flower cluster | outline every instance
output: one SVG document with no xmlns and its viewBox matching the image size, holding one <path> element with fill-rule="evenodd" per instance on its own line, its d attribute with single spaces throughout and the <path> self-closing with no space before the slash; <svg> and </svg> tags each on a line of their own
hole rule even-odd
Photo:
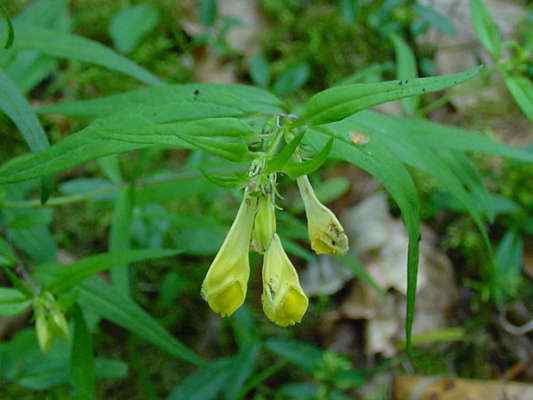
<svg viewBox="0 0 533 400">
<path fill-rule="evenodd" d="M 222 245 L 210 267 L 202 285 L 201 293 L 213 311 L 223 316 L 230 316 L 242 305 L 245 299 L 250 271 L 249 260 L 249 247 L 264 255 L 262 274 L 263 284 L 262 301 L 264 313 L 275 324 L 284 327 L 300 322 L 308 307 L 308 299 L 300 284 L 297 272 L 284 250 L 276 231 L 276 223 L 274 197 L 274 190 L 264 191 L 259 190 L 253 191 L 250 184 L 245 191 L 243 199 L 236 217 Z M 307 177 L 303 176 L 296 180 L 304 203 L 312 249 L 318 254 L 344 254 L 348 249 L 348 240 L 341 225 L 333 213 L 318 200 Z"/>
</svg>

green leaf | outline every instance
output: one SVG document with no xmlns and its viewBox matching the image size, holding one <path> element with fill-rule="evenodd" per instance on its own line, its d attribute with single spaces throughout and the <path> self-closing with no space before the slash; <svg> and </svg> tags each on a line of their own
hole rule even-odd
<svg viewBox="0 0 533 400">
<path fill-rule="evenodd" d="M 259 345 L 255 343 L 245 348 L 236 355 L 232 357 L 219 359 L 210 363 L 208 366 L 201 368 L 186 378 L 177 386 L 173 390 L 167 399 L 172 400 L 209 400 L 221 398 L 221 392 L 226 400 L 236 400 L 246 381 L 253 371 L 259 351 Z"/>
<path fill-rule="evenodd" d="M 86 279 L 93 276 L 98 273 L 108 270 L 117 265 L 121 265 L 158 258 L 171 257 L 181 252 L 177 250 L 159 249 L 150 249 L 148 250 L 131 250 L 114 253 L 104 253 L 88 257 L 70 264 L 67 268 L 61 267 L 56 269 L 53 276 L 45 286 L 47 290 L 56 293 L 60 293 L 70 289 L 81 283 Z"/>
<path fill-rule="evenodd" d="M 265 173 L 270 173 L 282 171 L 284 167 L 294 153 L 296 149 L 302 140 L 305 134 L 305 131 L 295 136 L 291 141 L 284 146 L 280 152 L 271 158 L 267 160 L 265 167 Z"/>
<path fill-rule="evenodd" d="M 140 43 L 145 36 L 157 26 L 159 14 L 157 10 L 152 4 L 141 4 L 129 7 L 120 11 L 112 18 L 109 30 L 110 35 L 116 48 L 122 53 L 127 54 L 133 51 Z"/>
<path fill-rule="evenodd" d="M 109 247 L 110 253 L 119 253 L 128 254 L 130 247 L 130 235 L 133 209 L 134 205 L 134 192 L 135 188 L 131 185 L 127 185 L 126 187 L 121 189 L 114 205 L 112 220 L 111 225 L 110 242 Z M 116 265 L 111 268 L 111 276 L 114 287 L 125 296 L 130 296 L 130 277 L 128 264 Z"/>
<path fill-rule="evenodd" d="M 5 66 L 5 72 L 20 89 L 25 94 L 41 82 L 58 68 L 58 62 L 53 58 L 34 50 L 16 51 L 12 58 Z M 70 20 L 68 13 L 67 5 L 65 0 L 36 0 L 29 3 L 13 20 L 14 24 L 17 28 L 25 25 L 39 27 L 56 31 L 62 33 L 66 33 L 70 28 Z"/>
<path fill-rule="evenodd" d="M 14 39 L 14 32 L 11 20 L 8 13 L 7 12 L 3 5 L 0 5 L 0 11 L 2 15 L 6 22 L 6 39 L 4 45 L 3 44 L 4 49 L 8 49 L 12 46 Z"/>
<path fill-rule="evenodd" d="M 242 348 L 238 354 L 231 359 L 230 369 L 232 373 L 231 379 L 227 380 L 227 384 L 224 390 L 224 396 L 226 400 L 230 400 L 237 399 L 245 383 L 254 371 L 257 361 L 257 356 L 259 355 L 260 347 L 259 343 L 256 342 Z"/>
<path fill-rule="evenodd" d="M 208 118 L 197 120 L 169 123 L 157 123 L 172 118 L 167 114 L 153 114 L 143 108 L 144 113 L 140 111 L 96 121 L 84 130 L 71 135 L 48 149 L 35 155 L 25 155 L 12 160 L 0 167 L 0 184 L 19 181 L 53 174 L 97 158 L 143 148 L 153 145 L 162 145 L 180 148 L 199 148 L 232 161 L 246 160 L 250 154 L 243 138 L 253 133 L 249 125 L 235 118 Z"/>
<path fill-rule="evenodd" d="M 399 81 L 412 79 L 418 77 L 416 59 L 414 53 L 402 37 L 394 33 L 390 35 L 390 37 L 393 43 L 395 49 L 397 69 L 396 75 Z M 404 113 L 411 115 L 415 114 L 418 108 L 420 100 L 421 99 L 417 96 L 402 98 L 401 102 Z"/>
<path fill-rule="evenodd" d="M 80 307 L 76 305 L 73 312 L 74 326 L 71 355 L 71 380 L 74 390 L 73 398 L 77 400 L 89 400 L 94 399 L 95 395 L 96 383 L 95 364 L 93 350 L 92 336 L 88 329 L 83 313 Z"/>
<path fill-rule="evenodd" d="M 191 363 L 196 365 L 203 364 L 203 360 L 195 353 L 168 333 L 163 327 L 139 306 L 131 300 L 124 296 L 110 285 L 105 283 L 103 280 L 96 278 L 79 286 L 79 301 L 82 306 L 87 308 L 94 312 L 98 315 L 127 329 L 142 339 L 151 343 L 170 355 Z"/>
<path fill-rule="evenodd" d="M 440 32 L 451 37 L 456 35 L 456 31 L 452 21 L 445 15 L 442 14 L 435 10 L 433 7 L 420 4 L 415 4 L 414 9 L 419 16 L 425 21 L 429 22 L 431 26 Z"/>
<path fill-rule="evenodd" d="M 49 148 L 49 143 L 46 135 L 40 124 L 34 111 L 15 85 L 1 70 L 0 72 L 0 108 L 15 124 L 32 152 L 38 152 Z"/>
<path fill-rule="evenodd" d="M 71 349 L 67 341 L 56 341 L 49 352 L 45 354 L 40 351 L 35 334 L 35 330 L 31 328 L 18 331 L 12 340 L 0 343 L 0 374 L 4 382 L 12 382 L 24 388 L 34 390 L 45 390 L 55 386 L 68 384 L 71 379 L 70 366 Z M 95 363 L 95 371 L 98 379 L 117 379 L 124 378 L 127 373 L 127 365 L 121 361 L 112 359 L 96 358 Z"/>
<path fill-rule="evenodd" d="M 251 127 L 241 120 L 234 118 L 206 118 L 198 120 L 170 123 L 147 125 L 136 128 L 131 125 L 133 120 L 128 121 L 131 127 L 126 129 L 115 124 L 109 127 L 104 124 L 98 126 L 98 137 L 110 139 L 132 144 L 165 145 L 181 148 L 188 148 L 193 147 L 205 150 L 210 153 L 237 162 L 249 159 L 250 153 L 244 139 L 253 134 Z"/>
<path fill-rule="evenodd" d="M 504 75 L 504 80 L 507 87 L 510 92 L 524 114 L 531 121 L 533 121 L 533 83 L 527 78 L 522 76 L 512 75 Z"/>
<path fill-rule="evenodd" d="M 32 152 L 39 152 L 48 148 L 49 144 L 47 136 L 42 128 L 34 111 L 15 85 L 1 70 L 0 72 L 0 109 L 9 116 L 9 117 L 15 124 Z M 53 189 L 53 183 L 52 178 L 47 177 L 43 177 L 41 184 L 41 204 L 46 203 L 50 193 Z"/>
<path fill-rule="evenodd" d="M 250 75 L 252 79 L 253 83 L 261 87 L 266 88 L 269 86 L 271 78 L 270 73 L 270 68 L 266 60 L 262 54 L 256 54 L 250 59 L 249 63 L 249 67 Z"/>
<path fill-rule="evenodd" d="M 175 387 L 167 398 L 167 400 L 215 400 L 228 383 L 232 373 L 230 366 L 231 361 L 227 359 L 220 359 L 210 363 L 207 367 L 202 368 L 185 378 L 179 385 Z"/>
<path fill-rule="evenodd" d="M 119 55 L 107 47 L 99 43 L 73 34 L 59 33 L 54 31 L 21 24 L 15 31 L 15 38 L 12 49 L 18 50 L 33 49 L 51 56 L 86 62 L 105 67 L 109 69 L 121 72 L 147 84 L 160 84 L 161 82 L 158 78 L 133 62 Z"/>
<path fill-rule="evenodd" d="M 32 301 L 26 297 L 23 293 L 16 289 L 12 288 L 8 288 L 0 287 L 0 316 L 7 316 L 19 314 L 21 313 L 29 307 Z"/>
<path fill-rule="evenodd" d="M 285 96 L 297 90 L 303 86 L 308 80 L 311 72 L 308 63 L 303 63 L 288 68 L 275 82 L 272 89 L 275 94 L 281 96 Z"/>
<path fill-rule="evenodd" d="M 283 359 L 303 369 L 309 373 L 314 373 L 322 362 L 322 352 L 319 348 L 305 342 L 285 339 L 272 338 L 267 340 L 265 344 L 266 349 Z"/>
<path fill-rule="evenodd" d="M 70 116 L 96 118 L 101 117 L 107 117 L 113 114 L 122 114 L 144 106 L 152 113 L 162 114 L 169 113 L 176 119 L 202 119 L 207 112 L 209 117 L 232 117 L 258 113 L 269 114 L 275 114 L 283 112 L 282 104 L 280 100 L 265 90 L 249 86 L 241 85 L 206 84 L 197 84 L 171 85 L 163 85 L 141 89 L 92 100 L 71 101 L 43 107 L 38 109 L 38 113 L 57 113 Z"/>
<path fill-rule="evenodd" d="M 476 76 L 479 72 L 481 67 L 475 67 L 460 73 L 426 78 L 418 78 L 410 80 L 381 82 L 377 83 L 344 85 L 331 88 L 314 95 L 305 106 L 301 119 L 296 121 L 294 125 L 301 125 L 305 123 L 309 125 L 319 125 L 340 120 L 366 108 L 390 101 L 425 93 L 436 91 L 459 84 Z"/>
<path fill-rule="evenodd" d="M 351 24 L 355 23 L 358 7 L 358 0 L 339 0 L 339 7 L 342 15 L 344 19 L 347 23 Z"/>
<path fill-rule="evenodd" d="M 205 27 L 209 27 L 213 26 L 217 17 L 218 11 L 218 4 L 217 0 L 200 0 L 199 7 L 200 21 Z"/>
<path fill-rule="evenodd" d="M 333 145 L 333 138 L 331 138 L 325 145 L 317 154 L 314 158 L 301 162 L 288 163 L 284 166 L 283 171 L 286 175 L 287 174 L 290 178 L 295 179 L 300 176 L 312 173 L 322 166 L 322 165 L 327 159 L 329 155 Z"/>
<path fill-rule="evenodd" d="M 503 305 L 505 301 L 508 301 L 516 295 L 518 287 L 522 280 L 521 273 L 521 269 L 523 262 L 523 249 L 524 245 L 523 240 L 519 233 L 513 230 L 509 230 L 505 234 L 498 245 L 495 256 L 496 260 L 494 266 L 495 268 L 491 277 L 493 293 L 497 304 Z"/>
<path fill-rule="evenodd" d="M 238 174 L 234 174 L 229 176 L 225 175 L 218 175 L 212 174 L 202 168 L 199 168 L 200 171 L 205 178 L 216 185 L 221 187 L 228 188 L 233 188 L 245 185 L 248 180 L 248 176 L 246 173 Z"/>
<path fill-rule="evenodd" d="M 8 243 L 1 237 L 0 238 L 0 266 L 5 266 L 9 267 L 15 264 L 16 260 L 15 256 L 12 251 Z"/>
<path fill-rule="evenodd" d="M 484 1 L 482 0 L 470 0 L 470 10 L 472 22 L 479 39 L 484 47 L 490 54 L 495 61 L 500 59 L 502 43 L 500 31 L 499 30 Z"/>
</svg>

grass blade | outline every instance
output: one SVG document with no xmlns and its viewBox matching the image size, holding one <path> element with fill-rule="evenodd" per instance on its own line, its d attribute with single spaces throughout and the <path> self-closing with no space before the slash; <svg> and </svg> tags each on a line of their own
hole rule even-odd
<svg viewBox="0 0 533 400">
<path fill-rule="evenodd" d="M 147 84 L 154 85 L 161 84 L 160 79 L 138 65 L 126 58 L 116 53 L 111 49 L 97 42 L 76 35 L 63 33 L 58 32 L 26 25 L 20 25 L 16 30 L 13 48 L 17 50 L 29 49 L 36 50 L 51 56 L 86 62 L 102 66 L 115 71 L 121 72 Z"/>
<path fill-rule="evenodd" d="M 71 354 L 71 382 L 74 388 L 74 393 L 73 398 L 77 400 L 90 400 L 95 398 L 96 381 L 95 364 L 93 349 L 92 336 L 88 329 L 83 313 L 80 307 L 76 305 L 73 312 L 74 326 L 74 331 Z"/>
</svg>

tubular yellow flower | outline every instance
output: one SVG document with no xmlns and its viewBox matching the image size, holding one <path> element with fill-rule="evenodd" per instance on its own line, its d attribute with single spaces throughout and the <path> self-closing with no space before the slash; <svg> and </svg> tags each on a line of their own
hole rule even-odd
<svg viewBox="0 0 533 400">
<path fill-rule="evenodd" d="M 297 182 L 300 193 L 304 203 L 308 224 L 308 231 L 312 249 L 318 254 L 325 254 L 340 255 L 345 254 L 348 250 L 348 239 L 340 223 L 333 212 L 321 203 L 316 196 L 310 183 L 308 177 L 304 175 L 298 178 Z"/>
<path fill-rule="evenodd" d="M 263 280 L 263 290 L 262 297 L 263 309 L 267 317 L 273 322 L 280 326 L 285 327 L 300 322 L 308 307 L 308 299 L 302 289 L 295 269 L 282 247 L 278 234 L 274 234 L 270 246 L 265 254 L 262 274 Z"/>
<path fill-rule="evenodd" d="M 275 207 L 271 196 L 261 196 L 259 200 L 258 210 L 256 215 L 254 224 L 253 243 L 254 250 L 260 253 L 264 253 L 269 248 L 272 238 L 276 231 L 276 226 Z"/>
<path fill-rule="evenodd" d="M 222 245 L 210 267 L 202 285 L 201 293 L 203 298 L 207 301 L 211 309 L 222 316 L 229 316 L 244 302 L 250 270 L 248 256 L 253 224 L 257 206 L 257 199 L 249 195 L 246 191 L 236 217 Z"/>
</svg>

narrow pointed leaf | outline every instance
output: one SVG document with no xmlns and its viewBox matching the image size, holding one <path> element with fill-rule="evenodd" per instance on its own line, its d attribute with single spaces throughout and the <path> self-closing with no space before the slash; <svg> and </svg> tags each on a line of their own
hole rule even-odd
<svg viewBox="0 0 533 400">
<path fill-rule="evenodd" d="M 12 81 L 0 70 L 0 110 L 4 112 L 13 122 L 16 126 L 33 153 L 41 152 L 49 147 L 48 139 L 35 113 L 30 105 Z M 41 203 L 45 204 L 50 194 L 53 189 L 53 178 L 43 176 L 41 183 Z"/>
<path fill-rule="evenodd" d="M 490 53 L 494 60 L 498 60 L 500 57 L 502 44 L 500 32 L 484 1 L 482 0 L 470 0 L 470 10 L 472 22 L 479 39 L 486 50 Z"/>
<path fill-rule="evenodd" d="M 505 83 L 509 91 L 524 114 L 531 121 L 533 121 L 533 84 L 531 80 L 525 77 L 521 76 L 506 75 L 504 78 Z"/>
<path fill-rule="evenodd" d="M 400 80 L 408 80 L 418 77 L 416 59 L 414 53 L 402 37 L 396 34 L 391 34 L 391 39 L 395 48 L 397 69 L 396 77 Z M 401 99 L 402 108 L 407 115 L 413 115 L 418 108 L 420 100 L 419 96 L 414 96 Z"/>
<path fill-rule="evenodd" d="M 305 106 L 301 119 L 296 121 L 296 125 L 306 124 L 311 125 L 319 125 L 340 120 L 367 108 L 383 103 L 425 93 L 441 90 L 459 84 L 476 76 L 482 67 L 475 67 L 460 73 L 426 78 L 418 78 L 410 80 L 400 80 L 376 83 L 343 85 L 328 89 L 313 96 Z"/>
<path fill-rule="evenodd" d="M 233 85 L 197 83 L 193 84 L 173 85 L 163 85 L 140 89 L 110 96 L 89 100 L 70 101 L 42 107 L 36 110 L 40 113 L 57 113 L 72 116 L 95 118 L 128 112 L 142 106 L 151 107 L 151 112 L 162 114 L 161 107 L 168 107 L 175 119 L 197 119 L 205 117 L 229 117 L 255 113 L 274 114 L 283 112 L 282 104 L 280 100 L 265 90 L 245 85 Z"/>
<path fill-rule="evenodd" d="M 179 250 L 151 249 L 149 250 L 130 250 L 126 252 L 112 253 L 105 253 L 88 257 L 70 264 L 67 268 L 59 268 L 50 280 L 45 286 L 47 290 L 56 293 L 60 293 L 76 286 L 88 278 L 96 274 L 110 269 L 114 266 L 160 258 L 173 256 L 179 253 Z"/>
<path fill-rule="evenodd" d="M 74 329 L 71 354 L 71 381 L 74 389 L 73 398 L 76 400 L 90 400 L 95 398 L 96 384 L 95 364 L 93 348 L 92 336 L 88 329 L 83 313 L 80 307 L 76 305 L 73 313 L 74 325 Z"/>
<path fill-rule="evenodd" d="M 287 162 L 288 162 L 305 135 L 305 131 L 295 136 L 290 142 L 286 144 L 280 152 L 266 162 L 265 173 L 270 173 L 277 172 L 281 171 Z"/>
<path fill-rule="evenodd" d="M 15 39 L 12 48 L 18 50 L 30 49 L 39 51 L 48 55 L 100 65 L 109 69 L 121 72 L 147 84 L 161 84 L 161 80 L 143 68 L 98 42 L 76 35 L 63 33 L 21 24 L 17 28 L 15 32 Z"/>
<path fill-rule="evenodd" d="M 325 145 L 317 154 L 314 158 L 301 162 L 297 162 L 286 164 L 284 168 L 283 167 L 283 172 L 293 179 L 295 179 L 300 176 L 312 173 L 322 166 L 323 163 L 327 160 L 333 145 L 333 138 L 331 138 Z"/>
<path fill-rule="evenodd" d="M 111 253 L 128 253 L 130 248 L 130 235 L 132 218 L 134 203 L 134 186 L 128 185 L 122 188 L 114 204 L 111 228 L 109 249 Z M 128 263 L 120 265 L 114 265 L 111 269 L 111 276 L 112 282 L 116 289 L 126 296 L 130 296 L 130 273 Z"/>
<path fill-rule="evenodd" d="M 85 307 L 91 310 L 103 318 L 113 322 L 121 326 L 130 331 L 142 339 L 151 343 L 172 356 L 197 365 L 203 364 L 203 360 L 195 353 L 168 333 L 160 324 L 138 305 L 117 291 L 110 285 L 97 278 L 81 285 L 79 289 L 79 302 Z"/>
</svg>

